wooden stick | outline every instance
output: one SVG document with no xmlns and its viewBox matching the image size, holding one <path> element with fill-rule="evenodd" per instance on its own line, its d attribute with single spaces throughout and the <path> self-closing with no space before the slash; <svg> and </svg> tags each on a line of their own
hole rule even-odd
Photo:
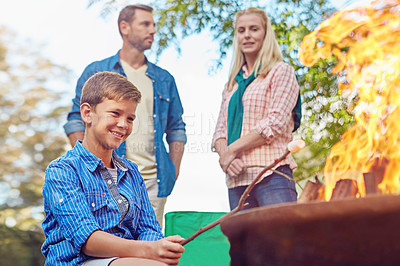
<svg viewBox="0 0 400 266">
<path fill-rule="evenodd" d="M 382 158 L 376 158 L 373 163 L 369 172 L 363 174 L 364 180 L 365 193 L 368 195 L 369 194 L 382 194 L 382 192 L 380 188 L 379 189 L 379 185 L 382 181 L 385 175 L 386 169 L 390 161 L 386 158 L 384 157 Z"/>
<path fill-rule="evenodd" d="M 374 172 L 366 172 L 368 173 L 363 173 L 364 182 L 364 186 L 366 195 L 380 193 L 380 191 L 378 187 L 379 184 L 375 175 Z"/>
<path fill-rule="evenodd" d="M 297 201 L 299 203 L 305 203 L 318 200 L 323 200 L 324 189 L 324 185 L 320 183 L 316 175 L 315 177 L 315 182 L 309 181 L 307 181 L 307 182 L 304 189 L 299 197 Z"/>
<path fill-rule="evenodd" d="M 339 179 L 341 180 L 337 181 L 335 187 L 332 192 L 331 201 L 333 200 L 342 199 L 348 197 L 354 197 L 358 194 L 358 190 L 357 181 L 352 179 Z"/>
<path fill-rule="evenodd" d="M 200 229 L 192 235 L 181 242 L 179 243 L 183 246 L 188 243 L 195 239 L 196 237 L 205 232 L 218 225 L 223 221 L 227 219 L 238 212 L 244 207 L 246 206 L 245 201 L 248 197 L 251 191 L 258 182 L 262 180 L 263 176 L 263 174 L 274 167 L 280 162 L 286 158 L 290 153 L 288 149 L 282 156 L 277 159 L 271 164 L 265 167 L 245 190 L 240 199 L 237 207 L 220 218 L 212 223 Z"/>
<path fill-rule="evenodd" d="M 271 171 L 280 175 L 281 175 L 290 181 L 296 182 L 295 180 L 287 175 L 286 174 L 274 169 L 270 169 L 270 171 Z M 245 167 L 246 169 L 251 168 L 264 168 L 267 166 L 263 165 L 250 165 Z"/>
</svg>

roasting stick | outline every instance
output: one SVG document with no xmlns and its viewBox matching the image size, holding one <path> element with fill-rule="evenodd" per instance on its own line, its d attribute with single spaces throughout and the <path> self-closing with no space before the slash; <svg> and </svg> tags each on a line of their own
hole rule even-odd
<svg viewBox="0 0 400 266">
<path fill-rule="evenodd" d="M 245 190 L 240 199 L 237 207 L 220 218 L 212 223 L 200 229 L 192 235 L 179 243 L 183 246 L 188 243 L 195 239 L 196 237 L 205 232 L 218 225 L 223 221 L 227 219 L 238 212 L 247 205 L 245 202 L 254 186 L 262 179 L 263 174 L 274 167 L 280 162 L 286 158 L 290 153 L 294 153 L 300 150 L 305 147 L 305 142 L 300 139 L 293 141 L 288 144 L 288 148 L 285 153 L 271 164 L 265 167 Z"/>
<path fill-rule="evenodd" d="M 290 181 L 296 182 L 295 181 L 295 180 L 284 173 L 281 172 L 277 170 L 271 169 L 269 170 L 273 172 L 281 175 Z M 247 170 L 249 168 L 263 168 L 267 166 L 263 165 L 249 165 L 251 166 L 246 166 Z"/>
</svg>

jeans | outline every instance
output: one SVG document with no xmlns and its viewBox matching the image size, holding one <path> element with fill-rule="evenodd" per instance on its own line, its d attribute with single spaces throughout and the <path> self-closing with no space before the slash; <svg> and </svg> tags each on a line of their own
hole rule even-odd
<svg viewBox="0 0 400 266">
<path fill-rule="evenodd" d="M 265 177 L 253 188 L 245 202 L 246 203 L 250 203 L 242 209 L 242 210 L 258 207 L 288 202 L 292 202 L 297 200 L 297 193 L 295 187 L 295 182 L 290 180 L 283 176 L 274 172 L 273 173 Z M 240 199 L 247 186 L 241 186 L 237 187 L 228 189 L 229 201 L 231 210 L 237 207 Z M 279 166 L 276 170 L 281 172 L 287 175 L 287 176 L 292 177 L 292 171 L 288 165 L 282 165 L 284 166 Z"/>
</svg>

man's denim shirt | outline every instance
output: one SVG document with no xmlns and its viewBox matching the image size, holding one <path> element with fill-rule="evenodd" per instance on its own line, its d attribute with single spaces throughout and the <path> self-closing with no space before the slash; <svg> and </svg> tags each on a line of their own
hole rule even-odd
<svg viewBox="0 0 400 266">
<path fill-rule="evenodd" d="M 154 132 L 154 145 L 156 162 L 158 189 L 158 197 L 167 197 L 171 192 L 174 186 L 176 179 L 176 169 L 166 149 L 163 139 L 165 132 L 167 143 L 177 141 L 186 143 L 187 139 L 185 128 L 185 124 L 182 119 L 183 109 L 173 76 L 167 71 L 147 61 L 148 68 L 146 74 L 153 82 L 154 99 L 153 108 Z M 103 60 L 94 62 L 88 65 L 78 80 L 72 108 L 68 115 L 67 122 L 64 126 L 65 133 L 68 135 L 74 132 L 80 131 L 84 131 L 84 125 L 81 118 L 80 111 L 80 101 L 83 85 L 91 76 L 98 72 L 106 71 L 110 71 L 118 73 L 126 77 L 120 62 L 119 53 Z M 124 158 L 126 155 L 126 143 L 124 142 L 116 151 L 118 155 Z"/>
</svg>

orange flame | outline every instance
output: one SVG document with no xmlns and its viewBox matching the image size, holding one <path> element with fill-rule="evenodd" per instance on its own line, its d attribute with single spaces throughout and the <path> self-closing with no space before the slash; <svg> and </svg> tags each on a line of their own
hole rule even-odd
<svg viewBox="0 0 400 266">
<path fill-rule="evenodd" d="M 400 0 L 373 1 L 370 5 L 343 10 L 336 13 L 304 38 L 299 50 L 299 60 L 306 66 L 313 66 L 320 58 L 327 59 L 333 55 L 337 57 L 338 63 L 333 70 L 333 74 L 339 74 L 339 91 L 350 95 L 356 93 L 358 98 L 355 110 L 355 118 L 356 124 L 345 133 L 336 145 L 331 150 L 326 162 L 324 171 L 325 185 L 325 199 L 329 200 L 336 182 L 340 179 L 349 178 L 357 180 L 361 196 L 365 195 L 364 183 L 362 174 L 374 170 L 384 168 L 384 179 L 378 186 L 382 193 L 400 193 L 400 71 Z"/>
</svg>

